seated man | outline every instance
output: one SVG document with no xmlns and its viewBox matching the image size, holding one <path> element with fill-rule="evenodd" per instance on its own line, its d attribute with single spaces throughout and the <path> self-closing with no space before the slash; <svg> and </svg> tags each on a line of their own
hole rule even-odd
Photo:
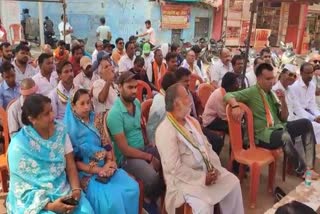
<svg viewBox="0 0 320 214">
<path fill-rule="evenodd" d="M 219 158 L 211 148 L 201 130 L 200 124 L 193 118 L 189 116 L 190 109 L 192 104 L 188 96 L 188 92 L 182 84 L 175 84 L 167 89 L 165 97 L 165 102 L 167 114 L 165 118 L 159 126 L 156 132 L 156 144 L 159 151 L 163 168 L 163 172 L 166 183 L 166 195 L 165 199 L 166 211 L 169 213 L 175 213 L 175 209 L 179 207 L 185 202 L 189 204 L 192 208 L 193 213 L 202 214 L 206 214 L 213 213 L 215 204 L 219 203 L 222 213 L 230 214 L 232 213 L 243 214 L 244 210 L 240 184 L 238 179 L 232 174 L 222 167 Z"/>
<path fill-rule="evenodd" d="M 21 129 L 23 125 L 21 117 L 22 112 L 22 108 L 24 101 L 27 97 L 36 93 L 38 89 L 35 83 L 31 78 L 27 78 L 27 79 L 22 80 L 20 87 L 20 92 L 21 96 L 16 99 L 8 108 L 7 110 L 8 120 L 8 125 L 10 137 Z"/>
<path fill-rule="evenodd" d="M 289 120 L 295 120 L 303 118 L 310 120 L 312 123 L 317 143 L 320 143 L 320 112 L 318 107 L 316 103 L 316 87 L 313 81 L 314 69 L 313 65 L 309 63 L 303 63 L 300 69 L 300 73 L 301 77 L 295 83 L 289 87 L 289 94 L 290 108 Z"/>
<path fill-rule="evenodd" d="M 92 63 L 90 58 L 86 56 L 83 56 L 80 61 L 81 72 L 76 76 L 75 77 L 73 81 L 75 87 L 84 89 L 89 90 L 91 89 L 94 82 L 100 78 L 99 75 L 93 72 Z"/>
<path fill-rule="evenodd" d="M 55 115 L 55 119 L 60 120 L 64 119 L 66 105 L 75 92 L 76 90 L 73 83 L 74 75 L 74 73 L 72 65 L 70 61 L 61 61 L 57 66 L 57 72 L 60 80 L 56 88 L 55 88 L 50 92 L 48 96 L 51 100 L 52 109 Z"/>
<path fill-rule="evenodd" d="M 282 148 L 287 155 L 291 160 L 297 174 L 303 176 L 308 168 L 313 170 L 315 158 L 315 138 L 311 122 L 306 119 L 302 119 L 294 121 L 286 122 L 288 115 L 288 110 L 285 98 L 284 93 L 277 93 L 278 99 L 271 90 L 274 80 L 273 67 L 267 63 L 263 63 L 258 66 L 255 72 L 257 77 L 257 84 L 249 88 L 243 90 L 230 93 L 227 93 L 224 99 L 231 106 L 234 119 L 240 121 L 242 117 L 243 113 L 239 107 L 238 102 L 243 102 L 250 108 L 253 113 L 255 137 L 258 146 L 263 148 L 272 150 Z M 294 146 L 304 147 L 304 151 L 298 151 Z M 302 142 L 295 139 L 301 135 Z M 314 172 L 313 177 L 319 176 Z"/>
<path fill-rule="evenodd" d="M 117 163 L 121 167 L 126 171 L 138 179 L 143 181 L 145 193 L 145 208 L 148 209 L 152 205 L 151 207 L 156 207 L 156 201 L 163 191 L 163 185 L 160 178 L 159 173 L 161 166 L 156 148 L 152 146 L 147 146 L 144 144 L 144 140 L 141 128 L 141 104 L 136 98 L 137 84 L 136 75 L 131 72 L 123 72 L 118 79 L 120 96 L 117 98 L 107 117 L 107 124 L 113 141 Z"/>
<path fill-rule="evenodd" d="M 8 104 L 13 100 L 19 96 L 19 85 L 16 81 L 15 70 L 14 72 L 14 67 L 10 62 L 6 61 L 5 60 L 0 67 L 0 72 L 3 79 L 3 80 L 0 84 L 0 107 L 4 108 L 6 110 Z"/>
<path fill-rule="evenodd" d="M 154 96 L 151 107 L 149 113 L 149 117 L 147 123 L 147 134 L 149 142 L 154 143 L 155 141 L 155 132 L 158 126 L 165 117 L 166 113 L 165 108 L 165 92 L 167 88 L 176 83 L 176 77 L 174 73 L 170 72 L 167 72 L 163 77 L 163 79 L 161 83 L 162 89 L 161 87 L 160 93 L 158 93 Z"/>
<path fill-rule="evenodd" d="M 71 63 L 73 68 L 74 76 L 75 76 L 81 72 L 81 68 L 80 61 L 82 57 L 83 55 L 84 57 L 84 52 L 82 47 L 79 45 L 74 45 L 76 46 L 72 46 L 72 55 L 69 60 Z"/>
<path fill-rule="evenodd" d="M 232 72 L 227 72 L 222 79 L 221 87 L 215 90 L 210 96 L 205 106 L 205 108 L 202 117 L 203 127 L 208 128 L 206 129 L 221 131 L 228 133 L 228 124 L 226 116 L 226 107 L 225 103 L 223 99 L 226 93 L 228 92 L 232 92 L 237 91 L 239 87 L 238 76 L 237 74 Z"/>
<path fill-rule="evenodd" d="M 165 63 L 163 61 L 163 54 L 161 50 L 162 49 L 156 49 L 154 52 L 154 59 L 148 67 L 147 74 L 150 81 L 158 90 L 161 86 L 159 85 L 159 81 L 164 75 L 167 71 L 167 67 Z"/>
<path fill-rule="evenodd" d="M 55 65 L 56 63 L 57 65 L 60 61 L 64 61 L 69 59 L 69 52 L 66 48 L 66 44 L 63 40 L 59 40 L 61 41 L 58 41 L 56 50 L 55 50 L 53 54 L 54 58 Z"/>
</svg>

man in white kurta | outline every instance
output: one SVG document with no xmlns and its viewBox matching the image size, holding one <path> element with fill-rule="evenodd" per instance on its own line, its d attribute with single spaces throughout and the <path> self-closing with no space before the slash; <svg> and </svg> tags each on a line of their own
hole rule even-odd
<svg viewBox="0 0 320 214">
<path fill-rule="evenodd" d="M 214 212 L 214 205 L 218 203 L 223 214 L 231 214 L 235 213 L 240 214 L 244 214 L 242 195 L 239 180 L 232 174 L 222 167 L 218 156 L 215 154 L 203 133 L 199 124 L 194 118 L 188 116 L 191 108 L 191 101 L 185 88 L 178 83 L 171 86 L 167 89 L 165 98 L 167 114 L 165 118 L 157 129 L 155 140 L 161 159 L 166 186 L 165 206 L 168 213 L 175 213 L 175 209 L 186 203 L 191 206 L 194 214 L 210 214 Z"/>
<path fill-rule="evenodd" d="M 304 63 L 301 67 L 300 71 L 301 77 L 293 85 L 289 87 L 289 99 L 290 101 L 289 116 L 288 120 L 295 120 L 303 118 L 309 119 L 312 123 L 317 143 L 320 143 L 320 112 L 316 103 L 316 98 L 315 94 L 316 90 L 316 87 L 312 80 L 314 73 L 314 69 L 312 64 L 308 63 Z"/>
</svg>

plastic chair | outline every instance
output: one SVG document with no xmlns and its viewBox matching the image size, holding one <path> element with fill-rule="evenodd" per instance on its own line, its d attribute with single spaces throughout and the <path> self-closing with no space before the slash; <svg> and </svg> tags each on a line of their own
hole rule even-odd
<svg viewBox="0 0 320 214">
<path fill-rule="evenodd" d="M 20 43 L 20 42 L 22 39 L 22 34 L 21 29 L 22 31 L 22 26 L 19 24 L 11 24 L 9 27 L 9 32 L 11 40 L 11 44 L 14 45 L 16 43 Z"/>
<path fill-rule="evenodd" d="M 207 83 L 201 83 L 198 88 L 198 92 L 197 92 L 201 102 L 202 107 L 205 108 L 205 106 L 211 94 L 215 89 L 214 86 L 211 85 Z"/>
<path fill-rule="evenodd" d="M 153 97 L 152 91 L 150 87 L 146 82 L 140 80 L 136 80 L 138 81 L 137 90 L 137 99 L 141 102 L 143 102 L 144 98 L 143 93 L 145 90 L 147 93 L 147 97 L 145 98 L 150 99 Z"/>
<path fill-rule="evenodd" d="M 7 115 L 6 111 L 2 108 L 0 108 L 0 118 L 3 129 L 2 135 L 4 139 L 3 155 L 2 153 L 0 156 L 0 171 L 1 183 L 3 192 L 8 192 L 8 171 L 7 152 L 9 144 L 9 135 L 8 124 Z"/>
<path fill-rule="evenodd" d="M 142 101 L 141 108 L 142 116 L 146 123 L 148 121 L 150 109 L 153 101 L 153 99 L 149 99 L 147 100 L 143 102 Z"/>
<path fill-rule="evenodd" d="M 197 91 L 196 90 L 197 82 L 197 80 L 200 84 L 204 82 L 203 80 L 199 75 L 195 74 L 191 74 L 189 86 L 189 90 L 193 92 Z"/>
<path fill-rule="evenodd" d="M 245 105 L 243 103 L 239 103 L 241 109 L 245 112 L 245 116 L 247 123 L 249 143 L 250 146 L 249 149 L 243 149 L 243 142 L 242 137 L 241 122 L 235 121 L 232 117 L 232 108 L 228 105 L 226 110 L 227 114 L 229 129 L 230 138 L 230 142 L 232 150 L 228 165 L 228 169 L 231 170 L 232 168 L 232 163 L 235 159 L 240 165 L 240 170 L 239 175 L 240 181 L 243 177 L 244 171 L 244 165 L 250 166 L 250 180 L 249 202 L 251 208 L 255 208 L 256 203 L 257 191 L 259 187 L 261 166 L 262 167 L 268 164 L 269 168 L 268 191 L 271 192 L 273 191 L 273 187 L 275 176 L 276 168 L 275 159 L 271 151 L 263 149 L 257 148 L 255 144 L 254 137 L 253 122 L 253 118 L 251 110 Z"/>
</svg>

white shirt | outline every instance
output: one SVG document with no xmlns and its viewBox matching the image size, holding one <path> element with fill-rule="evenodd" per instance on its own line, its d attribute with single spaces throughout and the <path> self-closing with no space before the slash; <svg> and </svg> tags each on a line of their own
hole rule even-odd
<svg viewBox="0 0 320 214">
<path fill-rule="evenodd" d="M 289 97 L 291 104 L 292 108 L 292 112 L 296 119 L 306 118 L 312 121 L 318 116 L 320 116 L 320 112 L 316 104 L 316 99 L 315 94 L 316 88 L 313 82 L 312 81 L 310 82 L 308 88 L 305 84 L 301 78 L 299 78 L 293 85 L 289 86 Z"/>
<path fill-rule="evenodd" d="M 93 84 L 96 80 L 100 79 L 99 75 L 95 73 L 94 72 L 91 79 L 90 79 L 85 75 L 83 71 L 82 71 L 75 77 L 73 81 L 74 85 L 76 88 L 80 88 L 88 90 L 91 90 Z"/>
<path fill-rule="evenodd" d="M 64 31 L 64 22 L 60 22 L 60 24 L 58 26 L 59 31 L 60 35 L 60 40 L 64 40 L 64 36 L 62 32 Z M 67 44 L 71 44 L 72 39 L 71 37 L 71 33 L 65 36 L 65 43 Z M 72 30 L 72 26 L 67 22 L 65 25 L 65 30 Z"/>
<path fill-rule="evenodd" d="M 211 82 L 214 81 L 216 81 L 220 86 L 223 76 L 228 72 L 233 72 L 232 64 L 230 62 L 228 66 L 224 65 L 220 58 L 219 60 L 208 68 L 209 69 L 209 73 Z"/>
<path fill-rule="evenodd" d="M 276 92 L 278 90 L 282 90 L 284 92 L 285 96 L 285 98 L 287 105 L 289 113 L 289 115 L 291 111 L 292 113 L 292 108 L 291 103 L 292 103 L 289 98 L 289 88 L 285 89 L 281 82 L 280 81 L 279 79 L 273 87 L 272 86 L 272 91 Z"/>
<path fill-rule="evenodd" d="M 149 42 L 153 45 L 155 46 L 156 44 L 156 37 L 154 29 L 151 27 L 148 29 L 147 29 L 146 33 L 148 33 L 149 38 Z"/>
<path fill-rule="evenodd" d="M 136 57 L 135 55 L 132 60 L 129 58 L 127 54 L 126 54 L 120 58 L 119 65 L 119 73 L 121 74 L 123 72 L 129 71 L 130 69 L 134 67 L 134 61 Z"/>
<path fill-rule="evenodd" d="M 31 64 L 27 64 L 25 71 L 26 72 L 22 72 L 18 66 L 17 66 L 15 61 L 11 64 L 13 64 L 15 70 L 16 78 L 16 82 L 20 84 L 22 80 L 23 80 L 27 78 L 31 78 L 38 73 L 37 69 L 32 66 Z"/>
<path fill-rule="evenodd" d="M 108 40 L 108 32 L 112 33 L 111 32 L 111 31 L 110 27 L 105 25 L 102 25 L 98 27 L 96 31 L 98 34 L 99 32 L 99 39 L 100 41 L 107 40 Z"/>
<path fill-rule="evenodd" d="M 58 76 L 56 72 L 54 71 L 53 71 L 50 76 L 50 81 L 39 72 L 32 78 L 38 87 L 38 89 L 37 93 L 39 93 L 45 96 L 48 96 L 51 91 L 57 86 L 58 82 Z"/>
<path fill-rule="evenodd" d="M 21 117 L 22 112 L 22 108 L 24 100 L 23 96 L 21 96 L 15 100 L 9 107 L 7 111 L 8 119 L 8 123 L 9 133 L 11 137 L 14 133 L 18 132 L 23 125 Z"/>
<path fill-rule="evenodd" d="M 191 69 L 191 68 L 187 61 L 186 60 L 185 58 L 180 66 L 188 69 L 193 73 L 196 74 L 202 78 L 203 80 L 207 79 L 207 77 L 206 72 L 203 72 L 199 67 L 199 65 L 198 67 L 196 60 L 193 64 L 193 69 Z"/>
<path fill-rule="evenodd" d="M 149 81 L 152 81 L 152 62 L 154 59 L 154 53 L 152 52 L 150 52 L 149 56 L 144 55 L 141 57 L 143 57 L 145 62 L 144 67 L 144 68 L 147 73 L 147 74 Z"/>
<path fill-rule="evenodd" d="M 51 100 L 51 103 L 53 111 L 55 114 L 55 119 L 60 120 L 62 120 L 64 117 L 66 105 L 66 103 L 63 103 L 60 99 L 58 94 L 57 91 L 58 90 L 64 94 L 64 95 L 70 99 L 70 97 L 74 94 L 75 90 L 75 88 L 73 88 L 69 91 L 66 90 L 62 84 L 61 81 L 59 81 L 58 86 L 51 91 L 48 96 Z"/>
<path fill-rule="evenodd" d="M 103 103 L 99 102 L 99 98 L 98 100 L 99 95 L 103 88 L 105 84 L 105 80 L 101 79 L 97 80 L 93 83 L 92 91 L 93 93 L 93 102 L 95 113 L 99 113 L 107 111 L 105 110 L 110 110 L 118 96 L 117 91 L 115 87 L 117 87 L 114 85 L 110 85 L 109 90 L 108 96 L 105 102 Z"/>
<path fill-rule="evenodd" d="M 250 87 L 256 84 L 257 80 L 254 70 L 252 68 L 252 70 L 246 73 L 246 75 L 249 85 L 246 86 L 249 87 Z"/>
<path fill-rule="evenodd" d="M 97 61 L 98 50 L 96 48 L 92 54 L 92 64 L 96 61 Z"/>
</svg>

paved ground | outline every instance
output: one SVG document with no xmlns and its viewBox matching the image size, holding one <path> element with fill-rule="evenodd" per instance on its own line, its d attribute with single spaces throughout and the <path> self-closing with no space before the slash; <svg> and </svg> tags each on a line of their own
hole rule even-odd
<svg viewBox="0 0 320 214">
<path fill-rule="evenodd" d="M 267 167 L 265 167 L 262 172 L 260 183 L 259 192 L 258 194 L 256 208 L 251 210 L 248 206 L 249 178 L 244 179 L 241 185 L 242 187 L 244 201 L 245 211 L 246 214 L 262 214 L 271 207 L 272 207 L 274 203 L 274 199 L 271 193 L 267 193 L 267 184 L 268 174 Z M 292 175 L 287 175 L 285 184 L 281 179 L 282 172 L 282 159 L 281 157 L 277 165 L 277 171 L 275 185 L 280 187 L 286 192 L 293 190 L 302 180 Z M 225 167 L 228 159 L 229 143 L 226 143 L 221 155 L 222 163 Z M 5 194 L 0 194 L 0 214 L 6 213 L 5 209 L 3 205 Z M 319 166 L 315 168 L 319 171 Z M 316 166 L 319 165 L 318 159 Z"/>
</svg>

